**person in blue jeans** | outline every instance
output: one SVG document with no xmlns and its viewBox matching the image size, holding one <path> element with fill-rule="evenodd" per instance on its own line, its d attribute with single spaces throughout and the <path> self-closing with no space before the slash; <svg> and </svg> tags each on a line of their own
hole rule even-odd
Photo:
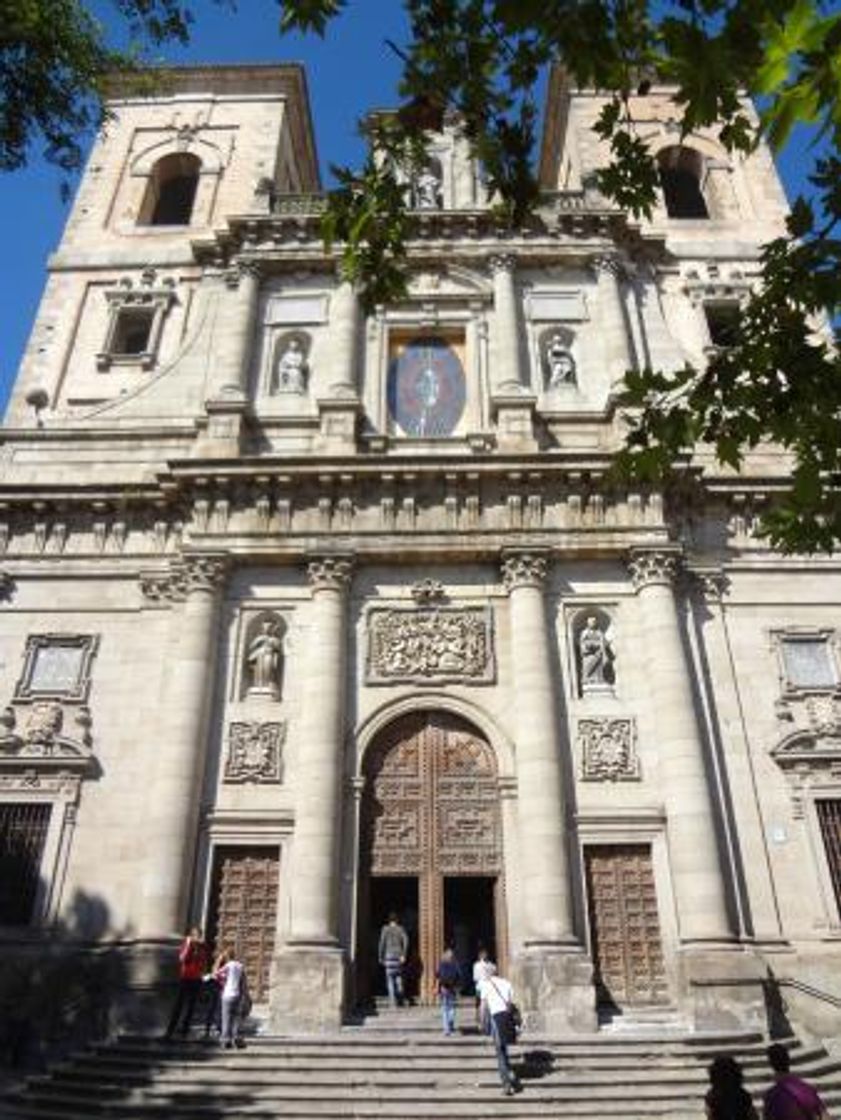
<svg viewBox="0 0 841 1120">
<path fill-rule="evenodd" d="M 461 977 L 461 971 L 451 948 L 446 948 L 436 971 L 439 998 L 441 1003 L 443 1027 L 445 1035 L 449 1036 L 455 1034 L 455 1023 L 456 1001 L 459 989 Z"/>
<path fill-rule="evenodd" d="M 380 963 L 384 969 L 389 1000 L 392 1007 L 403 1004 L 404 998 L 402 973 L 408 950 L 408 936 L 404 928 L 399 924 L 396 913 L 391 912 L 388 921 L 381 929 L 378 954 Z"/>
</svg>

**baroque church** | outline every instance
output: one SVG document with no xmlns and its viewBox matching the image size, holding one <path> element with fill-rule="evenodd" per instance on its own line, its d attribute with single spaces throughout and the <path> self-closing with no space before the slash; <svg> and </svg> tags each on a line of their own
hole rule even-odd
<svg viewBox="0 0 841 1120">
<path fill-rule="evenodd" d="M 323 203 L 304 70 L 281 65 L 174 68 L 156 97 L 114 89 L 114 121 L 95 143 L 60 245 L 49 261 L 45 291 L 2 430 L 0 696 L 0 932 L 5 956 L 49 941 L 56 927 L 119 949 L 126 966 L 126 1015 L 139 1017 L 188 923 L 243 953 L 258 1005 L 272 1028 L 328 1029 L 382 988 L 377 931 L 394 910 L 410 934 L 406 981 L 420 1002 L 432 999 L 434 966 L 446 944 L 468 962 L 483 943 L 513 982 L 527 1021 L 546 1032 L 593 1032 L 606 1022 L 667 1021 L 689 1030 L 767 1026 L 770 986 L 777 985 L 799 1025 L 827 1034 L 827 1012 L 803 988 L 841 993 L 841 574 L 838 558 L 781 557 L 753 533 L 759 513 L 785 481 L 786 463 L 771 449 L 755 454 L 740 476 L 699 457 L 695 488 L 677 498 L 644 487 L 623 489 L 607 474 L 624 434 L 615 396 L 626 369 L 700 366 L 738 330 L 739 306 L 758 278 L 760 246 L 783 229 L 787 201 L 765 146 L 746 157 L 726 154 L 710 130 L 681 139 L 667 90 L 655 89 L 632 107 L 659 160 L 663 196 L 651 221 L 637 223 L 597 194 L 592 172 L 607 160 L 592 127 L 604 101 L 551 75 L 540 161 L 541 207 L 527 230 L 501 233 L 457 122 L 432 137 L 430 163 L 410 186 L 414 218 L 408 297 L 367 315 L 319 235 Z"/>
</svg>

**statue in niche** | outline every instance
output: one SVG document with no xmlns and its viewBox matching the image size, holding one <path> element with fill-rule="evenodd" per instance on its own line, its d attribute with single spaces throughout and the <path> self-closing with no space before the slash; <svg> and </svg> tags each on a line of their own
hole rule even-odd
<svg viewBox="0 0 841 1120">
<path fill-rule="evenodd" d="M 578 639 L 578 650 L 580 662 L 580 682 L 582 694 L 589 691 L 611 688 L 614 679 L 613 666 L 613 650 L 606 630 L 602 629 L 596 616 L 591 615 L 586 618 L 585 625 L 580 632 Z"/>
<path fill-rule="evenodd" d="M 301 342 L 294 337 L 287 341 L 278 359 L 274 388 L 277 393 L 284 393 L 303 394 L 305 390 L 305 381 L 307 370 L 306 358 Z"/>
<path fill-rule="evenodd" d="M 574 385 L 576 381 L 576 363 L 569 349 L 568 340 L 558 331 L 549 338 L 546 350 L 546 360 L 548 377 L 547 388 L 551 390 L 566 385 Z"/>
<path fill-rule="evenodd" d="M 278 619 L 266 618 L 261 623 L 257 633 L 248 644 L 245 657 L 249 679 L 247 691 L 248 695 L 268 695 L 277 700 L 280 695 L 280 673 L 282 662 L 283 646 Z"/>
<path fill-rule="evenodd" d="M 439 209 L 441 205 L 441 179 L 432 165 L 428 165 L 421 170 L 416 177 L 413 184 L 414 188 L 415 203 L 416 209 Z"/>
</svg>

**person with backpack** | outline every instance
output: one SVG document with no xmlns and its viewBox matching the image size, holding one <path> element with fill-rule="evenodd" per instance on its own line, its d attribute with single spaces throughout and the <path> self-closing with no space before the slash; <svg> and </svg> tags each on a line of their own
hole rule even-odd
<svg viewBox="0 0 841 1120">
<path fill-rule="evenodd" d="M 805 1081 L 790 1072 L 790 1056 L 786 1047 L 778 1042 L 768 1047 L 766 1055 L 775 1077 L 775 1083 L 766 1093 L 763 1100 L 763 1120 L 830 1120 L 829 1113 L 815 1089 Z"/>
<path fill-rule="evenodd" d="M 488 1009 L 490 1019 L 500 1078 L 505 1095 L 513 1095 L 521 1090 L 522 1086 L 511 1066 L 507 1047 L 516 1042 L 519 1014 L 516 1010 L 512 985 L 508 980 L 499 975 L 489 974 L 481 981 L 480 994 Z"/>
<path fill-rule="evenodd" d="M 436 971 L 436 978 L 438 986 L 438 992 L 442 1010 L 443 1027 L 445 1035 L 450 1036 L 455 1033 L 455 1020 L 456 1002 L 461 981 L 461 972 L 452 948 L 447 947 L 443 954 Z"/>
</svg>

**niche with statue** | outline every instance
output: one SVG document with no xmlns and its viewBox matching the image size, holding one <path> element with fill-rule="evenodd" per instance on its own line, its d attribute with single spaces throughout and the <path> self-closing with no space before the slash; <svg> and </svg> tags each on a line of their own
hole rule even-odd
<svg viewBox="0 0 841 1120">
<path fill-rule="evenodd" d="M 242 699 L 259 698 L 281 700 L 284 673 L 286 624 L 282 616 L 272 611 L 263 611 L 253 617 L 246 626 L 243 646 L 240 695 Z"/>
<path fill-rule="evenodd" d="M 579 696 L 603 694 L 613 694 L 616 682 L 616 666 L 613 623 L 609 614 L 601 608 L 587 607 L 576 614 L 572 622 L 572 636 Z"/>
<path fill-rule="evenodd" d="M 573 331 L 566 327 L 552 326 L 542 333 L 540 341 L 540 353 L 544 387 L 548 392 L 577 386 L 577 367 L 573 352 L 575 336 Z"/>
<path fill-rule="evenodd" d="M 310 336 L 304 331 L 285 332 L 276 340 L 269 389 L 271 395 L 304 395 L 307 391 L 309 376 L 309 356 L 311 345 Z"/>
</svg>

